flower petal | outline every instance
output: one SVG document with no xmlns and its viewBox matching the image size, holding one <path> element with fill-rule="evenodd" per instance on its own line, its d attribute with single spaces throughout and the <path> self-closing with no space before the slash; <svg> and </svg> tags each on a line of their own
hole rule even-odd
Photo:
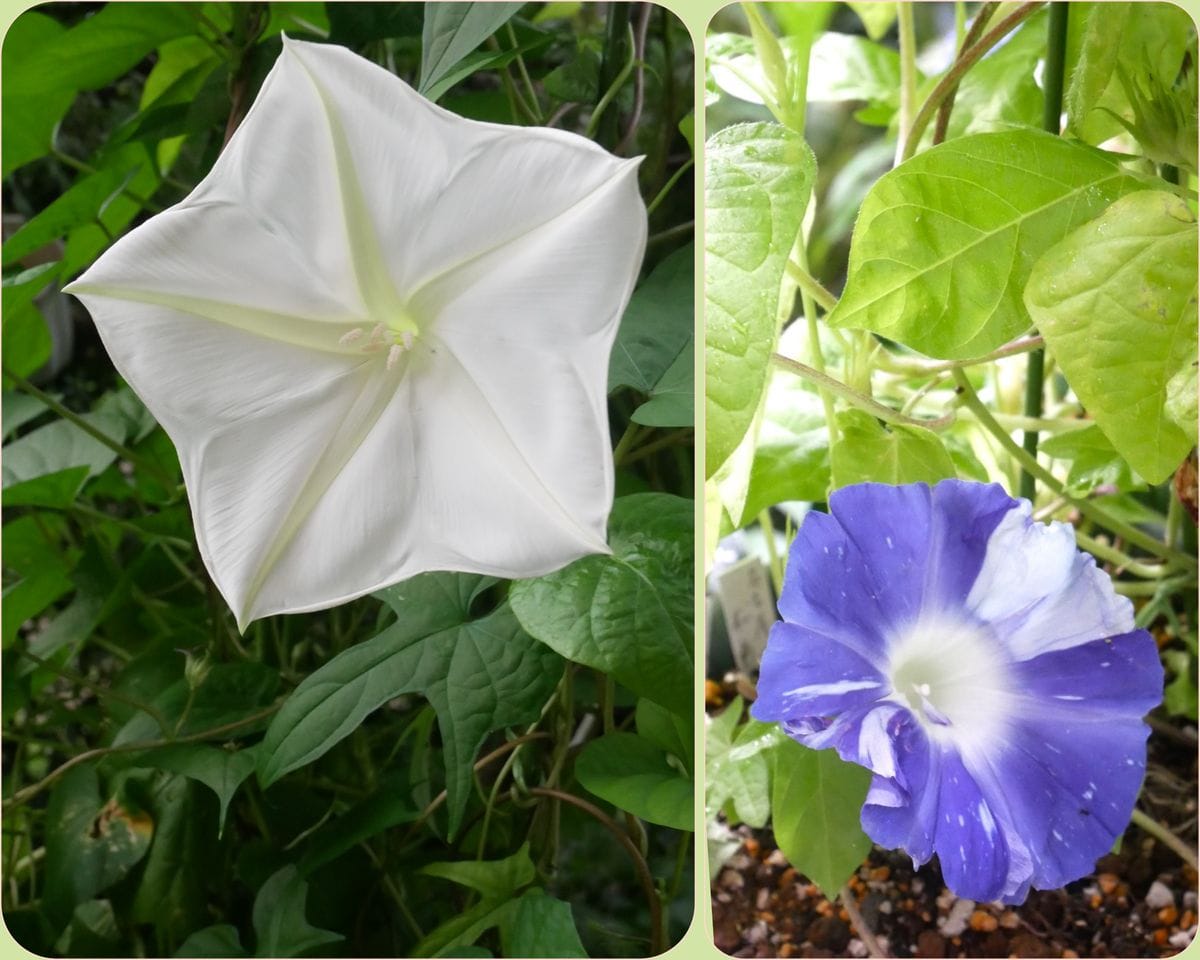
<svg viewBox="0 0 1200 960">
<path fill-rule="evenodd" d="M 1093 871 L 1096 860 L 1110 849 L 1129 821 L 1145 770 L 1145 742 L 1149 729 L 1139 721 L 1085 717 L 1070 722 L 1056 709 L 1045 716 L 1022 718 L 1008 743 L 995 745 L 986 757 L 967 758 L 968 766 L 988 797 L 1007 836 L 1020 839 L 1032 859 L 1030 883 L 1038 889 L 1053 889 Z"/>
<path fill-rule="evenodd" d="M 358 352 L 338 343 L 342 334 L 366 317 L 352 285 L 329 286 L 329 275 L 302 245 L 289 236 L 263 227 L 263 222 L 245 206 L 224 200 L 195 203 L 189 199 L 157 216 L 119 240 L 65 290 L 81 298 L 97 321 L 110 352 L 118 361 L 133 352 L 149 355 L 161 352 L 154 339 L 161 334 L 186 340 L 201 319 L 285 344 L 348 357 Z M 154 313 L 140 313 L 137 324 L 124 320 L 112 301 L 157 305 L 189 315 L 187 319 L 156 320 Z"/>
<path fill-rule="evenodd" d="M 1006 836 L 1002 835 L 996 816 L 975 779 L 966 768 L 955 750 L 943 750 L 941 762 L 937 820 L 934 844 L 947 886 L 960 896 L 980 901 L 990 901 L 1002 897 L 1009 885 L 1009 850 Z"/>
<path fill-rule="evenodd" d="M 750 711 L 757 720 L 768 722 L 826 716 L 872 703 L 887 694 L 887 681 L 876 668 L 844 644 L 798 625 L 780 621 L 772 626 L 762 662 L 756 700 Z"/>
<path fill-rule="evenodd" d="M 608 356 L 620 320 L 632 292 L 646 242 L 646 215 L 637 184 L 637 160 L 612 167 L 610 178 L 579 199 L 570 208 L 498 248 L 474 256 L 426 284 L 410 301 L 413 314 L 427 319 L 432 332 L 455 348 L 458 357 L 482 367 L 501 367 L 504 359 L 515 359 L 520 367 L 531 368 L 531 358 L 521 363 L 520 353 L 541 348 L 569 353 L 602 365 L 606 381 Z M 603 407 L 603 392 L 597 396 Z"/>
<path fill-rule="evenodd" d="M 1021 707 L 1044 713 L 1058 706 L 1066 717 L 1077 717 L 1082 712 L 1110 717 L 1140 719 L 1161 702 L 1163 693 L 1163 668 L 1153 638 L 1144 629 L 1042 654 L 1014 665 L 1014 678 L 1021 697 L 1029 701 Z"/>
<path fill-rule="evenodd" d="M 585 554 L 606 553 L 606 523 L 612 500 L 612 466 L 607 434 L 596 431 L 596 402 L 572 360 L 546 351 L 529 357 L 528 376 L 522 381 L 519 367 L 506 382 L 495 369 L 485 376 L 444 343 L 432 345 L 427 354 L 418 357 L 412 369 L 416 447 L 413 453 L 420 468 L 414 501 L 407 506 L 420 516 L 424 535 L 420 553 L 424 569 L 470 570 L 511 578 L 541 575 Z M 512 391 L 501 400 L 496 392 L 498 385 Z"/>
<path fill-rule="evenodd" d="M 1096 567 L 1093 557 L 1078 551 L 1071 526 L 1063 523 L 1042 524 L 1032 520 L 1030 503 L 1023 500 L 1000 521 L 988 540 L 986 558 L 966 600 L 966 608 L 1003 634 L 1013 660 L 1026 660 L 1043 653 L 1133 630 L 1132 603 L 1114 592 L 1108 577 Z"/>
<path fill-rule="evenodd" d="M 897 760 L 897 774 L 894 778 L 874 777 L 861 813 L 863 830 L 881 846 L 905 849 L 913 859 L 914 865 L 924 864 L 933 856 L 936 831 L 941 770 L 941 752 L 933 748 L 928 737 L 914 718 L 905 710 L 894 719 L 892 729 Z"/>
<path fill-rule="evenodd" d="M 302 67 L 326 104 L 338 106 L 327 113 L 340 121 L 345 161 L 351 165 L 358 182 L 371 185 L 370 203 L 348 211 L 357 231 L 383 239 L 382 252 L 394 289 L 410 293 L 473 259 L 512 242 L 590 196 L 627 164 L 582 137 L 561 131 L 467 121 L 431 103 L 393 75 L 336 46 L 288 40 L 284 54 Z M 383 136 L 382 131 L 404 130 L 403 136 Z"/>
</svg>

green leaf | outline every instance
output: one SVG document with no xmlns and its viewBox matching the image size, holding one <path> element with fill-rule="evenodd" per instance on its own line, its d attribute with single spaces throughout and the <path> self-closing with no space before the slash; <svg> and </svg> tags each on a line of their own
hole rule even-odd
<svg viewBox="0 0 1200 960">
<path fill-rule="evenodd" d="M 81 766 L 66 773 L 52 791 L 47 812 L 45 880 L 43 908 L 55 927 L 66 923 L 76 906 L 110 887 L 127 874 L 147 854 L 154 831 L 154 821 L 123 790 L 104 802 L 94 766 Z"/>
<path fill-rule="evenodd" d="M 576 37 L 576 55 L 548 73 L 542 80 L 542 86 L 548 96 L 563 102 L 594 103 L 600 95 L 599 84 L 602 55 L 596 44 L 586 39 Z"/>
<path fill-rule="evenodd" d="M 533 883 L 536 878 L 536 871 L 529 854 L 529 844 L 526 840 L 515 853 L 506 858 L 495 861 L 465 861 L 430 863 L 417 871 L 422 874 L 448 880 L 476 891 L 486 899 L 497 900 L 507 900 L 514 896 L 517 891 Z"/>
<path fill-rule="evenodd" d="M 1069 129 L 1086 142 L 1099 144 L 1124 130 L 1115 115 L 1131 121 L 1134 115 L 1125 90 L 1117 75 L 1118 65 L 1138 79 L 1147 74 L 1163 89 L 1171 89 L 1175 83 L 1189 45 L 1194 43 L 1194 27 L 1188 13 L 1171 2 L 1140 3 L 1119 2 L 1092 5 L 1083 29 L 1077 66 L 1071 75 L 1064 97 Z"/>
<path fill-rule="evenodd" d="M 57 20 L 37 11 L 26 11 L 12 23 L 4 37 L 3 54 L 0 58 L 0 138 L 3 142 L 2 176 L 7 178 L 12 171 L 50 152 L 53 133 L 74 99 L 74 91 L 68 90 L 33 91 L 25 79 L 43 70 L 45 52 L 66 30 Z"/>
<path fill-rule="evenodd" d="M 1075 495 L 1085 495 L 1102 486 L 1112 486 L 1124 491 L 1130 491 L 1142 488 L 1146 485 L 1131 469 L 1128 464 L 1116 451 L 1102 430 L 1094 423 L 1082 429 L 1073 430 L 1047 438 L 1040 445 L 1039 450 L 1047 456 L 1072 462 L 1066 481 L 1068 489 Z"/>
<path fill-rule="evenodd" d="M 21 298 L 6 289 L 0 295 L 0 303 L 3 307 L 2 342 L 0 346 L 5 365 L 19 376 L 28 377 L 40 368 L 50 359 L 53 343 L 47 324 L 39 308 L 32 301 L 10 308 L 9 300 Z"/>
<path fill-rule="evenodd" d="M 694 425 L 693 397 L 694 393 L 694 366 L 693 341 L 690 336 L 684 347 L 650 392 L 650 399 L 635 410 L 630 418 L 635 422 L 646 426 L 661 427 L 689 427 Z"/>
<path fill-rule="evenodd" d="M 33 572 L 3 588 L 1 612 L 3 647 L 8 648 L 14 641 L 23 624 L 41 613 L 72 590 L 74 585 L 65 570 L 48 567 Z"/>
<path fill-rule="evenodd" d="M 525 634 L 507 604 L 480 619 L 470 615 L 471 602 L 493 581 L 479 576 L 437 573 L 418 576 L 379 594 L 396 610 L 400 622 L 376 636 L 343 652 L 306 678 L 284 704 L 267 731 L 259 766 L 260 779 L 267 785 L 291 771 L 314 761 L 351 732 L 376 708 L 404 693 L 421 692 L 436 709 L 443 742 L 451 832 L 458 828 L 470 789 L 474 756 L 488 732 L 534 719 L 558 680 L 561 664 L 551 652 Z"/>
<path fill-rule="evenodd" d="M 894 4 L 875 2 L 855 2 L 851 0 L 847 4 L 859 17 L 867 31 L 869 37 L 873 40 L 878 40 L 885 36 L 897 18 L 897 10 Z"/>
<path fill-rule="evenodd" d="M 400 789 L 400 777 L 384 777 L 378 790 L 365 800 L 349 809 L 312 836 L 298 865 L 302 874 L 307 876 L 319 867 L 337 858 L 360 843 L 394 826 L 415 821 L 421 812 Z"/>
<path fill-rule="evenodd" d="M 515 907 L 501 920 L 500 929 L 503 956 L 508 957 L 545 958 L 585 958 L 587 954 L 581 942 L 569 904 L 546 894 L 544 890 L 538 888 L 527 891 L 516 903 Z"/>
<path fill-rule="evenodd" d="M 14 311 L 21 309 L 35 300 L 52 280 L 54 271 L 61 265 L 57 260 L 38 264 L 4 279 L 2 283 L 4 312 L 6 318 Z"/>
<path fill-rule="evenodd" d="M 1043 132 L 1023 130 L 967 136 L 942 144 L 912 158 L 878 180 L 863 203 L 853 234 L 846 288 L 836 308 L 825 318 L 831 326 L 870 330 L 937 358 L 967 358 L 994 349 L 1029 327 L 1031 320 L 1020 298 L 1035 260 L 1079 225 L 1097 215 L 1115 199 L 1146 185 L 1124 171 L 1110 155 Z"/>
<path fill-rule="evenodd" d="M 635 722 L 638 735 L 679 760 L 688 776 L 692 774 L 694 759 L 693 730 L 691 714 L 683 716 L 671 712 L 650 700 L 642 698 L 638 700 L 635 713 Z"/>
<path fill-rule="evenodd" d="M 1165 411 L 1168 383 L 1176 373 L 1195 360 L 1197 349 L 1197 224 L 1187 202 L 1166 192 L 1142 191 L 1120 199 L 1095 220 L 1080 227 L 1047 252 L 1034 267 L 1025 294 L 1026 304 L 1072 388 L 1117 450 L 1143 478 L 1154 485 L 1170 475 L 1190 449 L 1192 440 Z"/>
<path fill-rule="evenodd" d="M 946 140 L 970 134 L 998 131 L 1020 125 L 1040 127 L 1043 119 L 1044 94 L 1038 80 L 1039 63 L 1045 56 L 1047 28 L 1045 12 L 1040 12 L 1032 16 L 987 56 L 968 71 L 957 91 Z"/>
<path fill-rule="evenodd" d="M 485 899 L 466 911 L 450 918 L 425 936 L 412 950 L 413 957 L 431 957 L 457 955 L 469 955 L 463 949 L 473 944 L 484 932 L 505 922 L 516 908 L 517 900 L 500 901 Z"/>
<path fill-rule="evenodd" d="M 920 481 L 931 483 L 956 476 L 954 464 L 938 436 L 923 427 L 884 424 L 864 411 L 853 409 L 838 412 L 836 419 L 841 436 L 831 451 L 832 483 L 835 488 L 866 481 L 902 484 Z"/>
<path fill-rule="evenodd" d="M 522 4 L 517 2 L 463 3 L 459 2 L 426 2 L 422 42 L 421 68 L 418 89 L 424 95 L 459 63 L 513 16 Z"/>
<path fill-rule="evenodd" d="M 237 928 L 227 924 L 218 924 L 201 929 L 191 934 L 175 952 L 174 956 L 181 958 L 232 957 L 238 958 L 245 957 L 246 953 L 241 944 Z"/>
<path fill-rule="evenodd" d="M 688 244 L 664 258 L 636 289 L 623 316 L 609 364 L 608 393 L 625 385 L 649 395 L 679 357 L 686 353 L 689 365 L 691 360 L 690 346 L 693 336 L 694 244 Z"/>
<path fill-rule="evenodd" d="M 791 373 L 781 372 L 772 375 L 767 395 L 763 420 L 760 427 L 742 517 L 743 521 L 753 519 L 763 509 L 785 501 L 795 500 L 817 502 L 825 499 L 830 483 L 829 437 L 822 405 L 818 396 L 806 387 L 802 380 Z"/>
<path fill-rule="evenodd" d="M 91 472 L 87 466 L 68 468 L 4 487 L 1 501 L 4 507 L 21 506 L 40 506 L 57 509 L 66 509 L 72 505 L 76 496 Z"/>
<path fill-rule="evenodd" d="M 811 750 L 789 739 L 780 740 L 771 754 L 773 829 L 781 850 L 796 869 L 813 880 L 827 897 L 833 898 L 866 856 L 872 842 L 861 829 L 859 818 L 872 775 L 865 768 L 841 760 L 833 750 Z"/>
<path fill-rule="evenodd" d="M 174 735 L 187 735 L 241 720 L 270 702 L 278 686 L 280 676 L 274 669 L 258 662 L 214 663 L 192 698 L 186 679 L 181 678 L 154 698 L 152 704 L 171 725 L 177 724 L 187 709 L 186 718 Z M 164 735 L 155 719 L 140 710 L 118 730 L 113 740 L 113 746 L 159 739 Z M 257 724 L 248 724 L 227 735 L 241 737 L 255 733 L 265 725 L 265 720 Z"/>
<path fill-rule="evenodd" d="M 1163 663 L 1174 676 L 1166 685 L 1164 691 L 1164 706 L 1170 714 L 1196 720 L 1198 708 L 1196 642 L 1195 632 L 1186 632 L 1183 638 L 1187 646 L 1187 650 L 1169 649 L 1162 651 Z"/>
<path fill-rule="evenodd" d="M 766 383 L 770 355 L 777 337 L 780 292 L 786 261 L 800 228 L 816 173 L 816 161 L 801 135 L 774 123 L 732 125 L 707 140 L 705 184 L 706 416 L 706 472 L 710 477 L 735 450 L 753 419 Z"/>
<path fill-rule="evenodd" d="M 650 822 L 678 830 L 694 830 L 693 802 L 694 792 L 692 780 L 670 765 L 663 749 L 641 736 L 618 731 L 604 735 L 587 743 L 576 759 L 575 772 L 578 780 L 589 792 L 621 809 Z"/>
<path fill-rule="evenodd" d="M 40 477 L 77 467 L 84 467 L 88 476 L 95 476 L 102 472 L 117 458 L 115 452 L 72 423 L 64 420 L 57 420 L 35 430 L 4 446 L 1 472 L 3 489 Z M 113 414 L 91 413 L 83 416 L 92 426 L 119 441 L 124 439 L 121 421 Z"/>
<path fill-rule="evenodd" d="M 371 42 L 394 37 L 416 37 L 422 33 L 422 9 L 415 3 L 362 4 L 350 6 L 335 3 L 326 6 L 330 29 L 329 38 L 330 42 L 352 47 L 357 47 Z"/>
<path fill-rule="evenodd" d="M 7 439 L 22 426 L 44 413 L 47 409 L 39 398 L 13 390 L 4 392 L 0 401 L 0 417 L 2 417 L 2 438 Z M 5 362 L 9 359 L 6 353 Z"/>
<path fill-rule="evenodd" d="M 94 172 L 82 175 L 44 209 L 25 223 L 1 247 L 4 266 L 11 265 L 46 245 L 63 238 L 77 228 L 94 223 L 112 198 L 124 188 L 132 188 L 133 178 L 142 170 L 153 176 L 153 162 L 144 144 L 135 143 L 122 146 L 107 157 L 103 166 Z M 106 227 L 115 226 L 106 219 Z"/>
<path fill-rule="evenodd" d="M 765 747 L 754 749 L 759 740 L 774 745 L 773 733 L 778 731 L 777 727 L 753 721 L 737 726 L 743 711 L 743 700 L 737 696 L 721 714 L 709 721 L 706 733 L 705 764 L 705 800 L 707 815 L 711 819 L 731 804 L 734 818 L 758 829 L 764 826 L 770 813 L 769 763 Z"/>
<path fill-rule="evenodd" d="M 275 872 L 264 884 L 255 899 L 252 919 L 256 937 L 256 957 L 292 957 L 324 945 L 346 939 L 342 934 L 314 927 L 307 921 L 306 908 L 308 884 L 299 874 L 295 866 L 290 864 Z"/>
<path fill-rule="evenodd" d="M 184 777 L 161 773 L 152 801 L 156 820 L 155 835 L 134 895 L 131 913 L 134 922 L 154 925 L 160 937 L 169 942 L 177 942 L 209 917 L 204 903 L 207 879 L 217 868 L 219 851 L 214 843 L 215 825 L 211 808 L 199 802 L 199 786 Z"/>
<path fill-rule="evenodd" d="M 94 90 L 105 86 L 134 67 L 165 40 L 194 33 L 197 23 L 184 3 L 108 4 L 65 31 L 54 36 L 39 49 L 37 56 L 23 59 L 15 78 L 19 88 L 25 95 L 51 90 Z"/>
<path fill-rule="evenodd" d="M 1197 443 L 1198 422 L 1200 422 L 1200 397 L 1197 384 L 1197 362 L 1193 361 L 1185 366 L 1171 377 L 1167 384 L 1165 410 L 1166 414 L 1182 429 L 1193 445 Z"/>
<path fill-rule="evenodd" d="M 145 760 L 159 769 L 176 772 L 204 784 L 216 794 L 219 802 L 218 836 L 222 835 L 229 803 L 243 781 L 256 769 L 256 748 L 232 751 L 198 743 L 177 745 L 149 753 Z"/>
<path fill-rule="evenodd" d="M 64 956 L 85 957 L 120 956 L 120 933 L 111 902 L 107 900 L 88 900 L 76 906 L 70 922 L 56 943 L 56 950 Z"/>
<path fill-rule="evenodd" d="M 684 715 L 692 705 L 693 647 L 693 501 L 658 493 L 621 497 L 616 501 L 609 522 L 609 543 L 613 555 L 587 556 L 548 576 L 513 583 L 509 600 L 521 624 L 534 637 L 571 660 L 604 671 L 637 694 Z"/>
<path fill-rule="evenodd" d="M 900 58 L 897 52 L 863 37 L 831 32 L 825 32 L 814 42 L 811 53 L 808 100 L 813 101 L 864 101 L 875 106 L 887 108 L 878 119 L 884 124 L 899 105 L 900 73 Z"/>
</svg>

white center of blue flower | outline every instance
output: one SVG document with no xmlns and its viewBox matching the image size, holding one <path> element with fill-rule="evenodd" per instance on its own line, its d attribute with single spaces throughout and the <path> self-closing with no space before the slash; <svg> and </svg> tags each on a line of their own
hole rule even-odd
<svg viewBox="0 0 1200 960">
<path fill-rule="evenodd" d="M 930 737 L 939 742 L 953 742 L 962 749 L 999 734 L 1006 725 L 1011 708 L 1011 687 L 1007 662 L 994 640 L 984 628 L 946 616 L 926 616 L 892 639 L 888 652 L 889 661 L 886 673 L 892 688 L 891 699 L 908 709 L 922 725 Z"/>
</svg>

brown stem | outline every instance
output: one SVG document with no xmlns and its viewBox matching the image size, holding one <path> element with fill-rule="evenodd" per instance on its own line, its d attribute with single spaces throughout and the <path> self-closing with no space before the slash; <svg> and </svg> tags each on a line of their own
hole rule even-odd
<svg viewBox="0 0 1200 960">
<path fill-rule="evenodd" d="M 159 739 L 93 749 L 71 758 L 45 776 L 42 780 L 19 791 L 2 805 L 4 810 L 9 810 L 24 803 L 41 792 L 72 768 L 90 760 L 118 753 L 137 752 L 216 738 L 264 719 L 277 711 L 281 705 L 282 701 L 239 720 L 185 736 L 172 739 Z"/>
<path fill-rule="evenodd" d="M 662 907 L 648 864 L 635 843 L 621 827 L 593 804 L 567 792 L 541 787 L 530 788 L 529 793 L 536 796 L 543 796 L 573 805 L 595 819 L 624 847 L 633 862 L 649 906 L 651 927 L 651 955 L 657 955 L 665 950 Z"/>
<path fill-rule="evenodd" d="M 882 958 L 887 956 L 871 928 L 866 922 L 859 909 L 853 893 L 848 884 L 841 888 L 839 896 L 842 904 L 846 911 L 852 926 L 859 936 L 871 957 Z"/>
<path fill-rule="evenodd" d="M 634 59 L 636 64 L 634 78 L 634 101 L 632 113 L 625 133 L 613 152 L 619 155 L 628 147 L 636 135 L 644 104 L 645 47 L 652 5 L 646 2 L 641 8 L 635 32 Z"/>
<path fill-rule="evenodd" d="M 997 0 L 990 0 L 981 6 L 970 28 L 965 36 L 959 52 L 959 56 L 966 52 L 981 36 L 986 25 L 1000 4 Z M 948 93 L 938 112 L 933 141 L 935 145 L 944 142 L 958 87 L 957 83 Z"/>
<path fill-rule="evenodd" d="M 1032 0 L 1019 6 L 959 57 L 939 82 L 923 104 L 909 129 L 901 156 L 901 162 L 912 157 L 925 129 L 943 102 L 958 85 L 967 72 L 991 49 L 1002 39 L 1044 5 L 1045 0 Z"/>
</svg>

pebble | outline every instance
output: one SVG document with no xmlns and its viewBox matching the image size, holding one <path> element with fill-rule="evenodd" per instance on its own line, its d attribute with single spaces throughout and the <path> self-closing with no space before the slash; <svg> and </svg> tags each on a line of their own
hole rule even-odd
<svg viewBox="0 0 1200 960">
<path fill-rule="evenodd" d="M 975 910 L 970 916 L 969 924 L 972 930 L 983 932 L 988 932 L 996 930 L 998 926 L 998 921 L 996 917 L 986 911 L 980 910 Z"/>
<path fill-rule="evenodd" d="M 1155 910 L 1174 905 L 1174 896 L 1171 890 L 1164 884 L 1156 879 L 1151 885 L 1145 897 L 1145 903 L 1150 907 Z"/>
<path fill-rule="evenodd" d="M 1178 912 L 1173 904 L 1162 908 L 1158 911 L 1157 916 L 1158 922 L 1164 926 L 1171 926 L 1178 918 Z"/>
<path fill-rule="evenodd" d="M 1169 941 L 1170 945 L 1177 948 L 1182 949 L 1188 946 L 1195 938 L 1196 931 L 1194 930 L 1180 930 L 1170 936 Z"/>
<path fill-rule="evenodd" d="M 945 956 L 945 942 L 942 936 L 933 930 L 925 929 L 919 934 L 915 950 L 915 956 L 921 958 L 933 958 L 937 960 Z"/>
<path fill-rule="evenodd" d="M 999 925 L 1006 929 L 1017 929 L 1020 925 L 1020 920 L 1018 914 L 1012 910 L 1008 910 L 999 918 Z"/>
<path fill-rule="evenodd" d="M 1109 873 L 1101 873 L 1097 878 L 1097 883 L 1101 892 L 1107 896 L 1113 894 L 1116 890 L 1119 884 L 1119 879 L 1115 874 Z"/>
<path fill-rule="evenodd" d="M 851 940 L 847 947 L 847 951 L 850 957 L 857 958 L 861 958 L 867 956 L 868 952 L 864 943 L 860 940 L 856 938 Z"/>
<path fill-rule="evenodd" d="M 961 935 L 966 929 L 969 920 L 975 908 L 975 902 L 971 900 L 961 899 L 953 904 L 947 916 L 938 920 L 938 927 L 941 934 L 946 937 L 953 937 Z"/>
<path fill-rule="evenodd" d="M 886 915 L 890 915 L 893 911 L 893 903 L 889 900 L 884 900 L 879 904 L 878 909 L 879 913 Z"/>
<path fill-rule="evenodd" d="M 760 911 L 766 910 L 770 902 L 772 892 L 767 886 L 759 889 L 756 899 L 756 909 Z"/>
</svg>

